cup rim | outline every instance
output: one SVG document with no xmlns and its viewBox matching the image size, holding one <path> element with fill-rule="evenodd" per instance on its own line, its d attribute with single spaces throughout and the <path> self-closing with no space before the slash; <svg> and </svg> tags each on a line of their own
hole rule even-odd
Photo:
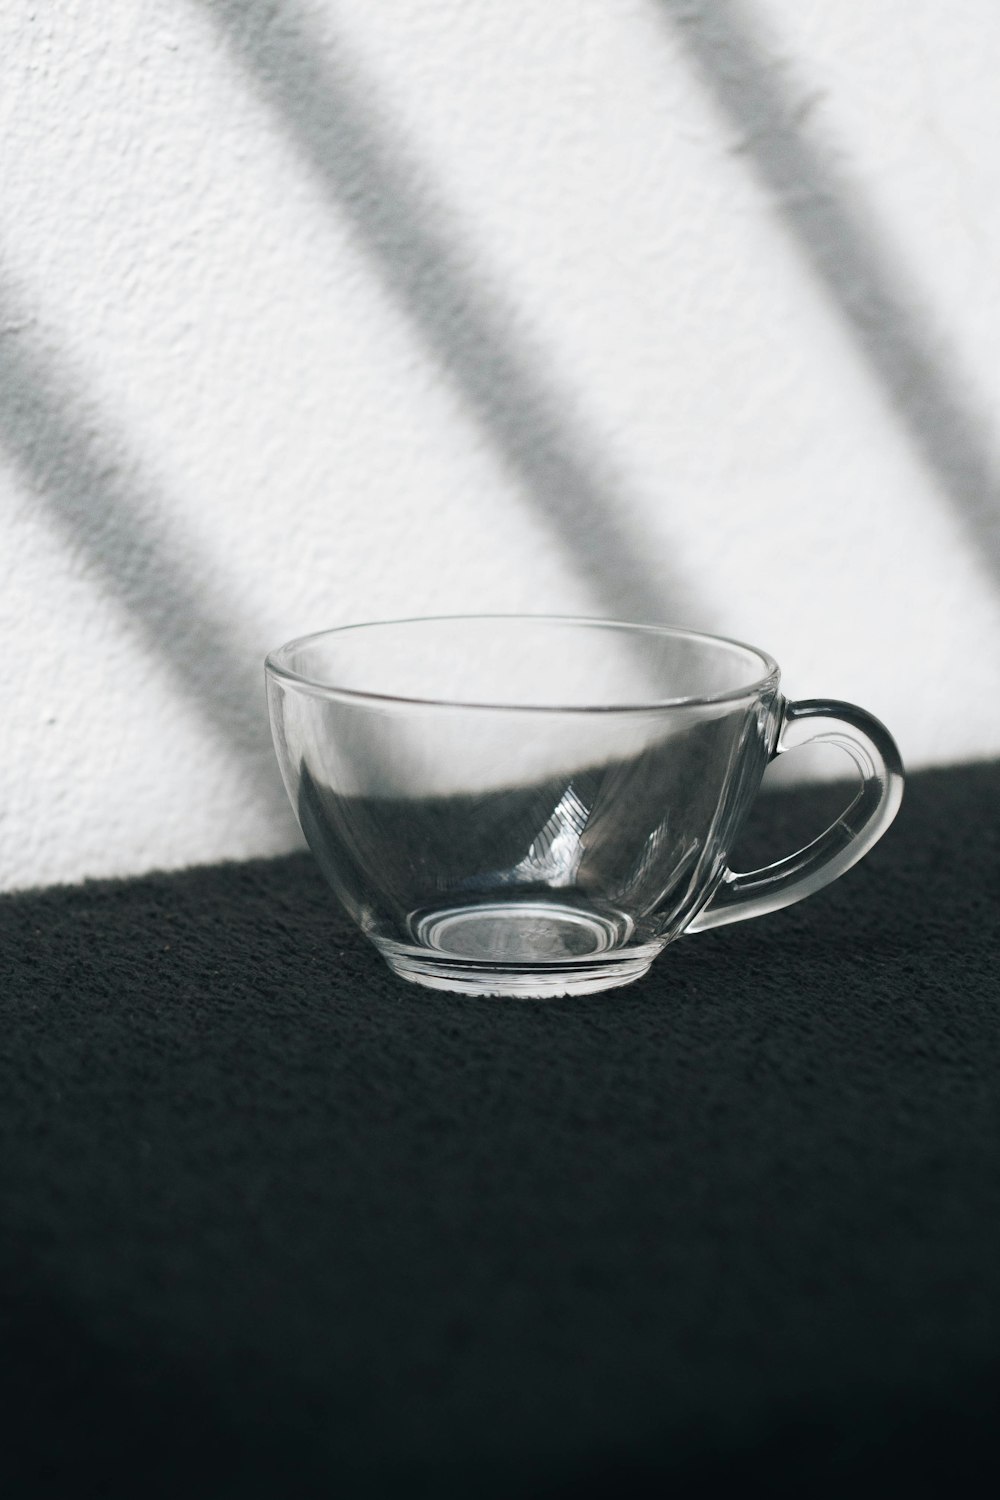
<svg viewBox="0 0 1000 1500">
<path fill-rule="evenodd" d="M 355 622 L 303 634 L 266 654 L 265 672 L 279 681 L 316 696 L 353 701 L 465 710 L 538 714 L 614 714 L 656 712 L 666 709 L 706 706 L 758 697 L 770 684 L 776 688 L 781 674 L 778 664 L 767 652 L 738 639 L 680 626 L 588 616 L 509 613 L 460 613 L 394 618 Z M 512 702 L 466 701 L 428 696 L 412 696 L 345 687 L 297 672 L 282 660 L 300 648 L 326 637 L 379 627 L 490 621 L 575 625 L 687 638 L 735 648 L 755 656 L 764 668 L 759 676 L 745 685 L 708 694 L 682 696 L 617 704 L 531 704 Z"/>
</svg>

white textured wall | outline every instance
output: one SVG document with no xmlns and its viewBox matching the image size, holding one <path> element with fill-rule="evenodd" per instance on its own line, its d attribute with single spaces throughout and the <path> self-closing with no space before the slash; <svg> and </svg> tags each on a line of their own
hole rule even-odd
<svg viewBox="0 0 1000 1500">
<path fill-rule="evenodd" d="M 115 0 L 15 3 L 0 8 L 0 470 L 2 666 L 0 884 L 10 887 L 285 849 L 295 842 L 264 725 L 260 657 L 290 635 L 350 620 L 453 610 L 548 610 L 663 618 L 740 635 L 779 656 L 791 694 L 852 697 L 887 720 L 912 765 L 1000 753 L 1000 551 L 997 544 L 1000 383 L 1000 14 L 991 0 L 828 5 L 790 0 L 505 0 L 503 6 L 457 0 Z"/>
</svg>

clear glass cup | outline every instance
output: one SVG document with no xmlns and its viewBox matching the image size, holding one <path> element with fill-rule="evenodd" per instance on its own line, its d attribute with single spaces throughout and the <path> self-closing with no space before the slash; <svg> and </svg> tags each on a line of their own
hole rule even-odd
<svg viewBox="0 0 1000 1500">
<path fill-rule="evenodd" d="M 779 692 L 779 668 L 768 654 L 740 643 L 677 628 L 555 617 L 483 616 L 420 619 L 349 626 L 291 641 L 265 661 L 269 707 L 278 763 L 306 838 L 340 902 L 398 975 L 419 984 L 468 994 L 533 997 L 595 992 L 637 979 L 673 938 L 787 906 L 840 876 L 872 846 L 894 818 L 902 796 L 902 768 L 895 742 L 879 721 L 857 707 L 832 700 L 786 701 Z M 860 791 L 836 823 L 808 847 L 762 870 L 735 874 L 727 862 L 770 759 L 809 741 L 831 741 L 846 750 L 860 773 Z"/>
</svg>

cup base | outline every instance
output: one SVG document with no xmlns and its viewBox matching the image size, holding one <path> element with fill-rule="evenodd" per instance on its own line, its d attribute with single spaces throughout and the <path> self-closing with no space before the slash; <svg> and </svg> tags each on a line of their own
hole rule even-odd
<svg viewBox="0 0 1000 1500">
<path fill-rule="evenodd" d="M 659 949 L 659 945 L 626 946 L 634 925 L 625 914 L 595 910 L 579 902 L 575 904 L 524 898 L 469 903 L 412 915 L 408 924 L 415 940 L 411 945 L 375 938 L 376 944 L 393 971 L 408 982 L 469 995 L 539 998 L 593 993 L 628 983 L 643 976 Z"/>
<path fill-rule="evenodd" d="M 426 958 L 401 957 L 379 946 L 390 968 L 403 980 L 429 988 L 472 996 L 527 999 L 563 997 L 590 994 L 625 985 L 642 977 L 650 967 L 651 958 L 620 960 L 592 966 L 584 972 L 518 971 L 495 971 L 476 974 L 471 969 Z"/>
</svg>

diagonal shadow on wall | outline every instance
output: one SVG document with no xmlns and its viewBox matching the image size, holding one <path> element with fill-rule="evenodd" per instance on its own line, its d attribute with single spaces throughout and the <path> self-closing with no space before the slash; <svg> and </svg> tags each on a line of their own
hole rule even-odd
<svg viewBox="0 0 1000 1500">
<path fill-rule="evenodd" d="M 262 653 L 252 649 L 258 630 L 235 600 L 222 597 L 211 567 L 168 525 L 169 505 L 129 451 L 120 433 L 109 434 L 109 424 L 67 376 L 58 357 L 43 346 L 7 294 L 0 294 L 0 444 L 38 500 L 43 501 L 64 537 L 109 595 L 125 608 L 149 655 L 166 663 L 177 686 L 241 759 L 247 792 L 273 817 L 288 822 L 287 805 L 270 747 L 264 703 Z"/>
<path fill-rule="evenodd" d="M 566 558 L 603 608 L 618 616 L 712 625 L 687 580 L 650 563 L 648 540 L 628 515 L 628 498 L 607 461 L 518 328 L 517 310 L 475 270 L 475 258 L 436 195 L 426 184 L 426 173 L 387 129 L 363 77 L 336 56 L 336 46 L 314 32 L 310 20 L 297 4 L 260 0 L 198 0 L 336 207 L 348 216 L 360 245 L 428 350 L 448 376 Z"/>
<path fill-rule="evenodd" d="M 789 90 L 771 49 L 765 49 L 747 7 L 734 0 L 653 0 L 657 10 L 682 45 L 717 107 L 739 135 L 741 151 L 773 196 L 774 205 L 886 395 L 921 460 L 951 502 L 983 560 L 1000 582 L 1000 463 L 980 420 L 959 395 L 969 382 L 956 367 L 940 332 L 906 293 L 906 268 L 879 236 L 876 217 L 860 190 L 847 183 L 830 155 L 803 134 L 802 123 L 811 101 Z"/>
</svg>

